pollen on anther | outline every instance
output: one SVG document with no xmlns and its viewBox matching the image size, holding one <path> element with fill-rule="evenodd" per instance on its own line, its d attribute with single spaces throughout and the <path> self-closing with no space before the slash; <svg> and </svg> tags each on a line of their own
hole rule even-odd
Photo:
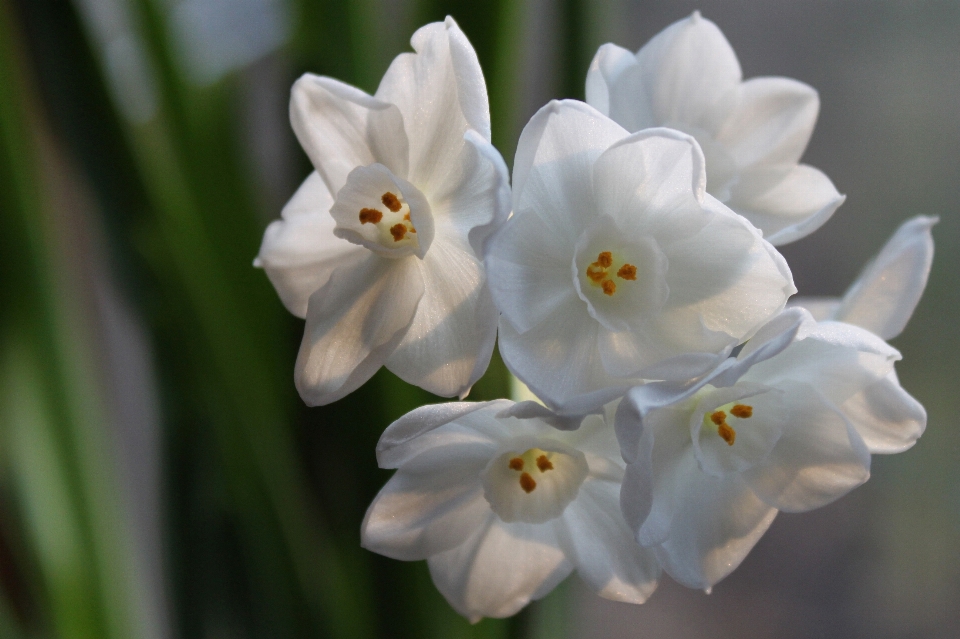
<svg viewBox="0 0 960 639">
<path fill-rule="evenodd" d="M 398 242 L 403 239 L 407 232 L 407 228 L 403 223 L 398 223 L 390 228 L 390 232 L 395 242 Z"/>
<path fill-rule="evenodd" d="M 712 413 L 710 417 L 711 421 L 716 425 L 719 426 L 726 422 L 726 413 L 723 411 L 717 411 Z"/>
<path fill-rule="evenodd" d="M 537 484 L 536 482 L 530 474 L 525 472 L 520 475 L 519 482 L 521 487 L 526 493 L 530 493 L 536 488 Z"/>
<path fill-rule="evenodd" d="M 637 280 L 637 267 L 633 265 L 629 264 L 625 264 L 617 271 L 617 276 L 625 280 Z"/>
<path fill-rule="evenodd" d="M 387 192 L 382 195 L 381 200 L 384 205 L 392 212 L 398 212 L 402 208 L 402 204 L 396 195 L 391 192 Z"/>
<path fill-rule="evenodd" d="M 509 460 L 509 468 L 513 470 L 519 471 L 523 470 L 524 466 L 524 461 L 521 457 L 516 457 Z"/>
<path fill-rule="evenodd" d="M 364 208 L 360 210 L 359 217 L 361 224 L 371 223 L 375 224 L 380 222 L 383 216 L 382 212 L 378 210 L 369 208 Z"/>
<path fill-rule="evenodd" d="M 753 409 L 750 405 L 736 404 L 730 410 L 731 414 L 738 418 L 743 419 L 750 418 L 753 413 Z"/>
<path fill-rule="evenodd" d="M 596 263 L 603 268 L 609 268 L 612 264 L 612 253 L 608 251 L 600 252 Z"/>
<path fill-rule="evenodd" d="M 736 438 L 736 431 L 725 422 L 718 425 L 718 434 L 729 446 L 733 446 Z"/>
<path fill-rule="evenodd" d="M 604 280 L 601 286 L 603 291 L 605 295 L 612 296 L 616 291 L 616 284 L 611 280 Z"/>
<path fill-rule="evenodd" d="M 540 455 L 536 460 L 536 464 L 538 468 L 541 472 L 545 472 L 554 468 L 552 462 L 548 459 L 546 455 Z"/>
</svg>

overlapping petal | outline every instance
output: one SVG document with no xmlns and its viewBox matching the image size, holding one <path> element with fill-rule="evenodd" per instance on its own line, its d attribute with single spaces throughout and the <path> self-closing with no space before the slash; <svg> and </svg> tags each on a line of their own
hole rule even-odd
<svg viewBox="0 0 960 639">
<path fill-rule="evenodd" d="M 310 405 L 325 405 L 345 396 L 367 381 L 386 360 L 409 328 L 424 290 L 423 279 L 414 257 L 399 261 L 370 256 L 357 266 L 348 265 L 336 269 L 326 284 L 311 296 L 307 313 L 307 321 L 296 365 L 295 382 L 302 398 Z"/>
<path fill-rule="evenodd" d="M 741 71 L 732 48 L 715 24 L 695 13 L 690 17 L 670 25 L 635 54 L 611 44 L 601 46 L 592 62 L 586 81 L 587 101 L 630 131 L 662 126 L 677 129 L 696 137 L 706 157 L 708 191 L 762 230 L 767 240 L 776 245 L 791 242 L 810 233 L 823 224 L 844 201 L 828 178 L 815 169 L 797 164 L 810 138 L 819 108 L 818 94 L 811 87 L 791 79 L 770 77 L 741 81 Z"/>
<path fill-rule="evenodd" d="M 365 251 L 333 235 L 335 222 L 328 212 L 334 201 L 318 172 L 313 171 L 303 183 L 282 211 L 282 219 L 269 224 L 254 265 L 263 268 L 287 309 L 295 315 L 302 318 L 306 316 L 309 297 L 326 283 L 336 267 L 353 265 L 365 257 Z"/>
</svg>

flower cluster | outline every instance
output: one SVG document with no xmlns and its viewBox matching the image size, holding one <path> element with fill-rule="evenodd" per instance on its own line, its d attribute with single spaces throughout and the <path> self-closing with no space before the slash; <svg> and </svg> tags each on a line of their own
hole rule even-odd
<svg viewBox="0 0 960 639">
<path fill-rule="evenodd" d="M 434 582 L 453 607 L 471 620 L 512 615 L 575 571 L 602 597 L 641 604 L 654 590 L 662 570 L 684 585 L 708 590 L 738 566 L 781 509 L 795 513 L 826 505 L 869 479 L 871 454 L 900 452 L 912 446 L 926 426 L 925 409 L 901 388 L 893 366 L 901 355 L 885 341 L 902 332 L 925 286 L 932 259 L 931 217 L 907 220 L 842 299 L 790 299 L 796 291 L 788 264 L 774 246 L 798 239 L 820 227 L 845 200 L 822 172 L 798 163 L 814 127 L 819 101 L 813 88 L 785 77 L 743 80 L 736 56 L 717 26 L 695 13 L 665 29 L 635 54 L 609 43 L 599 49 L 586 78 L 587 102 L 552 101 L 533 116 L 520 137 L 511 175 L 492 143 L 484 77 L 472 47 L 452 19 L 422 27 L 412 38 L 414 52 L 397 56 L 373 96 L 329 78 L 305 75 L 292 87 L 291 116 L 294 130 L 315 169 L 265 234 L 258 259 L 290 312 L 307 319 L 294 377 L 302 398 L 312 406 L 334 402 L 362 385 L 381 366 L 435 394 L 463 399 L 487 367 L 496 339 L 505 364 L 541 401 L 451 402 L 420 407 L 387 427 L 376 449 L 379 466 L 397 470 L 370 507 L 362 525 L 362 546 L 395 559 L 427 560 Z"/>
</svg>

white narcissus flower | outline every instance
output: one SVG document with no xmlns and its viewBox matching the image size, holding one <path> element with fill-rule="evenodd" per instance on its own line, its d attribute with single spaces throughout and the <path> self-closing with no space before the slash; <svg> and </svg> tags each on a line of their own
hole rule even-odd
<svg viewBox="0 0 960 639">
<path fill-rule="evenodd" d="M 631 131 L 663 126 L 681 130 L 697 138 L 707 160 L 707 191 L 762 230 L 766 238 L 775 245 L 788 243 L 811 233 L 828 220 L 845 199 L 821 171 L 799 163 L 813 130 L 820 105 L 816 91 L 807 85 L 789 78 L 761 77 L 744 81 L 734 50 L 716 25 L 695 12 L 692 16 L 668 26 L 635 54 L 614 44 L 605 44 L 599 49 L 589 69 L 586 84 L 587 102 Z"/>
<path fill-rule="evenodd" d="M 640 544 L 653 550 L 670 576 L 690 587 L 709 588 L 736 568 L 772 522 L 778 511 L 800 512 L 824 506 L 869 479 L 871 442 L 887 443 L 893 438 L 890 417 L 909 415 L 917 403 L 896 384 L 896 393 L 880 396 L 873 390 L 889 376 L 901 354 L 866 329 L 839 322 L 817 322 L 804 308 L 786 310 L 749 341 L 736 359 L 730 358 L 708 376 L 687 385 L 655 383 L 632 389 L 620 404 L 616 418 L 617 433 L 627 466 L 621 497 L 622 509 Z M 899 433 L 905 448 L 926 425 L 922 407 L 913 424 Z"/>
<path fill-rule="evenodd" d="M 513 175 L 513 216 L 489 239 L 485 259 L 490 286 L 501 313 L 500 350 L 509 368 L 551 407 L 565 413 L 585 412 L 618 396 L 640 379 L 684 379 L 703 373 L 779 311 L 796 290 L 784 259 L 745 218 L 738 216 L 705 191 L 704 159 L 694 138 L 670 129 L 651 129 L 632 134 L 584 103 L 572 101 L 553 102 L 541 109 L 526 126 L 519 140 Z"/>
<path fill-rule="evenodd" d="M 293 86 L 290 109 L 293 128 L 315 169 L 283 210 L 283 218 L 268 226 L 256 263 L 264 268 L 289 311 L 308 320 L 296 366 L 296 385 L 303 399 L 312 406 L 330 403 L 355 390 L 383 365 L 408 382 L 442 396 L 463 396 L 487 368 L 495 339 L 498 314 L 486 286 L 481 251 L 488 234 L 509 214 L 509 187 L 505 164 L 490 142 L 490 118 L 485 82 L 474 50 L 454 21 L 450 19 L 420 28 L 411 39 L 415 53 L 402 54 L 393 61 L 374 96 L 330 78 L 306 74 Z"/>
<path fill-rule="evenodd" d="M 938 221 L 937 217 L 917 216 L 903 223 L 850 287 L 842 298 L 792 298 L 788 305 L 804 307 L 819 321 L 841 321 L 862 327 L 887 340 L 895 338 L 902 332 L 913 313 L 926 286 L 934 254 L 934 246 L 931 229 Z M 926 423 L 926 413 L 923 406 L 902 389 L 894 369 L 886 377 L 864 391 L 860 404 L 850 401 L 845 410 L 863 412 L 876 426 L 869 437 L 864 438 L 872 454 L 900 453 L 911 447 L 922 434 Z"/>
<path fill-rule="evenodd" d="M 637 545 L 620 512 L 618 497 L 624 466 L 611 422 L 612 414 L 587 416 L 577 431 L 560 431 L 539 418 L 519 418 L 510 416 L 526 407 L 507 400 L 480 403 L 450 403 L 420 407 L 387 427 L 377 447 L 379 466 L 398 469 L 370 506 L 362 525 L 362 546 L 398 560 L 427 560 L 434 583 L 455 609 L 473 622 L 483 617 L 505 617 L 514 614 L 533 599 L 542 598 L 575 569 L 589 587 L 605 598 L 641 604 L 655 589 L 660 570 L 653 553 Z"/>
</svg>

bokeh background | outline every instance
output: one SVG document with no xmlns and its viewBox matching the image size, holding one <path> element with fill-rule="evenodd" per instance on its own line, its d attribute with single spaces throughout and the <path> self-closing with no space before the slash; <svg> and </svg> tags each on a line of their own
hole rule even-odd
<svg viewBox="0 0 960 639">
<path fill-rule="evenodd" d="M 960 4 L 954 1 L 834 0 L 723 1 L 561 0 L 0 0 L 0 638 L 169 639 L 363 637 L 952 638 L 960 627 L 960 336 Z M 645 606 L 615 604 L 592 596 L 573 579 L 511 620 L 486 620 L 471 626 L 452 612 L 432 586 L 424 564 L 387 560 L 359 548 L 359 525 L 367 504 L 389 475 L 375 467 L 374 444 L 388 421 L 433 398 L 382 371 L 359 391 L 330 407 L 307 409 L 292 388 L 292 370 L 303 323 L 285 313 L 263 274 L 250 266 L 264 228 L 311 169 L 289 130 L 286 112 L 289 85 L 303 71 L 332 75 L 372 92 L 384 70 L 419 25 L 453 14 L 478 51 L 490 92 L 495 143 L 510 163 L 521 127 L 551 97 L 582 98 L 586 68 L 598 45 L 610 41 L 633 49 L 696 8 L 722 28 L 738 54 L 746 77 L 784 74 L 817 87 L 823 107 L 804 161 L 824 170 L 849 198 L 832 220 L 811 237 L 783 248 L 802 295 L 840 294 L 901 221 L 916 214 L 939 215 L 933 276 L 912 322 L 895 344 L 904 353 L 899 379 L 929 409 L 929 428 L 914 450 L 874 461 L 872 481 L 827 508 L 801 515 L 780 515 L 744 564 L 709 595 L 677 586 L 667 578 Z M 507 375 L 497 357 L 471 398 L 490 399 L 508 393 Z"/>
</svg>

